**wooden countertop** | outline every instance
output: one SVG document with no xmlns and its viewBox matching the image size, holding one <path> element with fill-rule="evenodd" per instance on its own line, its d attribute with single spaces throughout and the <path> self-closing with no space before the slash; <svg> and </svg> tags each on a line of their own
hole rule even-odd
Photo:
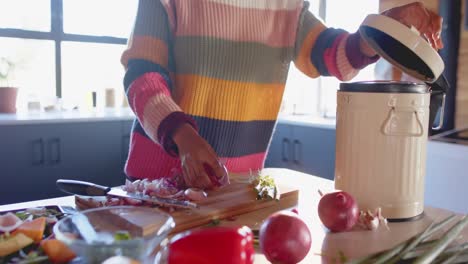
<svg viewBox="0 0 468 264">
<path fill-rule="evenodd" d="M 355 231 L 340 233 L 330 233 L 322 225 L 318 217 L 317 210 L 317 205 L 320 198 L 318 192 L 319 188 L 322 192 L 332 191 L 334 186 L 332 181 L 307 174 L 285 169 L 265 169 L 264 173 L 274 176 L 277 181 L 286 184 L 297 186 L 300 190 L 298 209 L 300 215 L 306 222 L 309 226 L 312 236 L 312 247 L 307 257 L 300 263 L 330 263 L 326 257 L 322 257 L 317 254 L 337 256 L 340 250 L 349 258 L 354 258 L 363 256 L 389 248 L 409 238 L 422 231 L 429 225 L 431 221 L 439 221 L 453 213 L 447 210 L 429 207 L 425 208 L 424 216 L 418 220 L 400 223 L 389 223 L 390 231 L 383 228 L 373 231 Z M 221 221 L 221 225 L 247 225 L 253 228 L 258 228 L 264 219 L 270 214 L 278 210 L 274 207 L 268 208 L 239 216 L 235 221 Z M 22 203 L 0 206 L 0 211 L 39 206 L 51 205 L 74 206 L 74 199 L 71 195 L 66 197 Z M 468 242 L 468 228 L 466 228 L 458 239 L 456 243 Z M 255 263 L 269 263 L 263 255 L 257 254 Z"/>
</svg>

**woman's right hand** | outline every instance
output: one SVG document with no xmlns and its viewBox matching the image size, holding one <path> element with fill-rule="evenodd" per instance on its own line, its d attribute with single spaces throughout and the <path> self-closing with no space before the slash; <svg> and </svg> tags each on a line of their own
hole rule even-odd
<svg viewBox="0 0 468 264">
<path fill-rule="evenodd" d="M 178 148 L 185 183 L 190 187 L 205 189 L 212 189 L 216 187 L 214 182 L 213 182 L 210 177 L 222 178 L 225 172 L 219 160 L 217 155 L 213 149 L 198 133 L 190 124 L 182 124 L 174 133 L 172 137 Z M 205 167 L 207 166 L 211 167 L 211 170 Z M 213 174 L 215 175 L 208 175 L 208 173 Z"/>
</svg>

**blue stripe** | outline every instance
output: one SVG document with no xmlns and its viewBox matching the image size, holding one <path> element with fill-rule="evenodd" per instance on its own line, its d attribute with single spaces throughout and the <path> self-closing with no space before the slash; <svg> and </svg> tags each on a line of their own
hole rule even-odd
<svg viewBox="0 0 468 264">
<path fill-rule="evenodd" d="M 326 49 L 331 47 L 338 36 L 339 36 L 347 32 L 345 30 L 332 28 L 328 28 L 320 33 L 314 46 L 311 53 L 311 59 L 312 63 L 316 68 L 320 74 L 320 75 L 325 76 L 331 76 L 327 68 L 324 60 L 324 56 Z"/>
<path fill-rule="evenodd" d="M 197 116 L 191 116 L 196 122 L 199 129 L 199 133 L 213 148 L 220 157 L 238 157 L 262 152 L 266 152 L 276 123 L 276 121 L 253 121 L 245 122 L 220 120 Z M 145 132 L 139 121 L 135 119 L 132 132 L 141 134 L 147 138 L 150 139 L 148 135 Z"/>
<path fill-rule="evenodd" d="M 132 82 L 136 80 L 139 77 L 146 73 L 153 72 L 159 73 L 164 78 L 168 85 L 169 90 L 172 90 L 172 82 L 169 76 L 169 72 L 162 66 L 158 64 L 154 63 L 150 61 L 139 59 L 133 59 L 128 61 L 127 71 L 124 77 L 124 84 L 125 92 L 127 92 Z"/>
</svg>

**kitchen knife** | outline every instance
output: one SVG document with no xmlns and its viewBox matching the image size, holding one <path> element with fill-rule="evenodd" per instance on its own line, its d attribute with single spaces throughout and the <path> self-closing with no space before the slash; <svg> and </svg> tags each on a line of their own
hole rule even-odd
<svg viewBox="0 0 468 264">
<path fill-rule="evenodd" d="M 199 208 L 198 204 L 188 201 L 183 201 L 174 199 L 166 198 L 155 197 L 142 194 L 138 193 L 129 193 L 125 191 L 118 187 L 117 188 L 113 188 L 92 183 L 83 181 L 60 179 L 56 182 L 58 188 L 62 191 L 71 194 L 75 195 L 88 196 L 105 196 L 107 195 L 125 198 L 129 198 L 143 201 L 164 206 L 176 207 L 181 208 Z"/>
</svg>

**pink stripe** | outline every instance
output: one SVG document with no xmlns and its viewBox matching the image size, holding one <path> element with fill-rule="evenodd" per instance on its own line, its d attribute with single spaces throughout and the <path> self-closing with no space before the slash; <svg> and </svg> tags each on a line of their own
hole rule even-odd
<svg viewBox="0 0 468 264">
<path fill-rule="evenodd" d="M 228 158 L 220 158 L 225 164 L 229 172 L 236 173 L 248 173 L 249 171 L 256 172 L 259 170 L 263 169 L 266 155 L 265 151 L 262 153 L 258 153 L 244 156 L 240 157 Z"/>
<path fill-rule="evenodd" d="M 243 8 L 205 0 L 174 0 L 177 17 L 177 23 L 176 36 L 207 36 L 225 39 L 234 41 L 257 42 L 276 47 L 289 47 L 294 45 L 297 23 L 301 9 L 291 10 L 264 10 L 249 8 Z M 192 21 L 196 19 L 196 24 Z"/>
<path fill-rule="evenodd" d="M 341 80 L 342 78 L 341 72 L 339 71 L 337 63 L 337 55 L 338 47 L 341 42 L 347 35 L 348 34 L 342 34 L 336 38 L 331 47 L 325 50 L 324 57 L 324 61 L 328 70 L 330 74 L 330 75 L 335 76 L 339 79 Z"/>
<path fill-rule="evenodd" d="M 150 73 L 146 73 L 139 77 L 130 85 L 128 93 L 128 100 L 129 104 L 137 116 L 139 120 L 143 123 L 144 117 L 144 110 L 148 100 L 158 94 L 164 94 L 170 97 L 170 93 L 167 84 L 165 80 L 159 73 L 152 72 Z"/>
<path fill-rule="evenodd" d="M 151 180 L 163 177 L 170 177 L 172 168 L 180 168 L 180 159 L 169 156 L 162 147 L 144 136 L 134 132 L 132 135 L 129 156 L 125 168 L 125 174 L 134 178 L 146 178 Z"/>
</svg>

